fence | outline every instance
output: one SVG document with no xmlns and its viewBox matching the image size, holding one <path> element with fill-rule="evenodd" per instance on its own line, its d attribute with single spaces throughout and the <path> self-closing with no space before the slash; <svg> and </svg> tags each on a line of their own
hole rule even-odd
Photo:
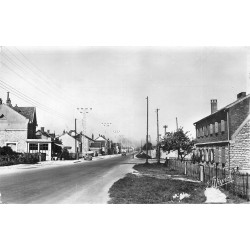
<svg viewBox="0 0 250 250">
<path fill-rule="evenodd" d="M 220 187 L 239 197 L 243 198 L 249 201 L 250 195 L 249 187 L 250 185 L 250 181 L 248 173 L 241 173 L 237 170 L 233 169 L 220 168 L 214 164 L 207 163 L 201 164 L 193 163 L 190 161 L 185 161 L 181 162 L 180 160 L 174 159 L 170 159 L 168 165 L 172 169 L 177 170 L 178 174 L 182 174 L 194 179 L 199 180 L 205 182 L 209 186 Z"/>
</svg>

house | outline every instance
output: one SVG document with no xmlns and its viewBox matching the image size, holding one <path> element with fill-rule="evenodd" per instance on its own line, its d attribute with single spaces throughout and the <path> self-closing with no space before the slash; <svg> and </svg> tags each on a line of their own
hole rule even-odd
<svg viewBox="0 0 250 250">
<path fill-rule="evenodd" d="M 82 145 L 81 140 L 77 134 L 77 136 L 69 134 L 69 133 L 64 131 L 64 133 L 57 138 L 62 142 L 63 147 L 66 147 L 71 155 L 77 153 L 75 152 L 82 153 Z"/>
<path fill-rule="evenodd" d="M 55 137 L 55 133 L 50 133 L 50 130 L 45 131 L 44 128 L 45 127 L 41 127 L 39 131 L 38 129 L 36 132 L 36 138 L 39 139 L 50 139 L 48 138 L 54 139 Z"/>
<path fill-rule="evenodd" d="M 108 152 L 108 148 L 109 140 L 108 140 L 104 137 L 106 136 L 100 135 L 94 140 L 95 141 L 90 143 L 90 150 L 95 152 L 99 154 L 107 154 Z"/>
<path fill-rule="evenodd" d="M 36 134 L 37 121 L 36 114 L 36 107 L 26 107 L 12 106 L 10 97 L 9 96 L 9 92 L 7 92 L 7 98 L 5 105 L 0 98 L 0 146 L 8 146 L 12 148 L 12 150 L 21 153 L 41 153 L 44 160 L 51 160 L 51 139 L 41 138 L 43 139 L 37 139 Z"/>
<path fill-rule="evenodd" d="M 90 146 L 92 142 L 93 143 L 96 141 L 93 139 L 93 135 L 92 138 L 89 137 L 83 134 L 81 134 L 81 140 L 83 147 L 83 152 L 86 152 L 90 150 Z"/>
<path fill-rule="evenodd" d="M 203 162 L 217 163 L 219 167 L 238 167 L 241 169 L 250 169 L 250 122 L 249 107 L 250 94 L 246 95 L 246 92 L 242 92 L 237 95 L 237 100 L 221 109 L 217 110 L 217 100 L 211 100 L 211 114 L 194 123 L 196 130 L 196 145 L 197 150 L 196 153 L 200 155 Z"/>
</svg>

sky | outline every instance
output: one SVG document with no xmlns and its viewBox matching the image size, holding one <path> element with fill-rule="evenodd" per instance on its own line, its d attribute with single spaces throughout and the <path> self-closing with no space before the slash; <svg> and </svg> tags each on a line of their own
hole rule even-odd
<svg viewBox="0 0 250 250">
<path fill-rule="evenodd" d="M 249 48 L 245 47 L 2 47 L 1 54 L 0 79 L 6 84 L 0 83 L 0 96 L 5 104 L 7 88 L 10 92 L 10 97 L 13 105 L 24 106 L 33 106 L 36 101 L 38 126 L 60 134 L 64 131 L 73 130 L 77 118 L 77 132 L 83 130 L 82 117 L 77 108 L 93 108 L 87 115 L 87 135 L 96 137 L 101 133 L 114 140 L 119 140 L 119 135 L 139 143 L 145 142 L 146 134 L 146 97 L 149 97 L 149 133 L 152 143 L 156 142 L 157 129 L 156 124 L 156 109 L 159 108 L 159 123 L 160 135 L 164 132 L 163 126 L 168 125 L 167 131 L 176 131 L 176 116 L 178 120 L 178 125 L 184 127 L 184 131 L 190 131 L 190 136 L 195 137 L 194 122 L 210 114 L 210 99 L 218 99 L 218 109 L 236 100 L 236 94 L 245 91 L 249 94 L 249 81 L 247 69 L 250 65 L 247 59 Z M 113 123 L 108 127 L 104 127 L 101 123 Z M 21 94 L 30 97 L 32 101 L 25 99 Z"/>
</svg>

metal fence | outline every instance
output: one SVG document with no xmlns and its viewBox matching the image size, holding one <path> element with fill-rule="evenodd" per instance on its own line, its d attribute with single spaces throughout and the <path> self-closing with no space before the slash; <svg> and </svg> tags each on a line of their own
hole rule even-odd
<svg viewBox="0 0 250 250">
<path fill-rule="evenodd" d="M 175 159 L 170 159 L 168 165 L 172 169 L 176 170 L 180 174 L 185 175 L 191 178 L 205 182 L 209 186 L 220 187 L 239 197 L 240 197 L 249 201 L 250 197 L 250 190 L 249 192 L 250 181 L 248 173 L 242 173 L 235 169 L 223 168 L 217 167 L 219 166 L 215 164 L 205 163 L 204 164 L 196 163 L 195 164 L 190 161 L 182 161 Z"/>
</svg>

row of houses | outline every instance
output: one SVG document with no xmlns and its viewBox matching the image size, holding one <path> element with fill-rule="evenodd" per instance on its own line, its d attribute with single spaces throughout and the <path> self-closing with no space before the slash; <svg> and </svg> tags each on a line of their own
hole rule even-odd
<svg viewBox="0 0 250 250">
<path fill-rule="evenodd" d="M 0 98 L 0 147 L 6 146 L 11 147 L 13 151 L 23 153 L 40 153 L 44 156 L 44 160 L 51 160 L 52 157 L 56 155 L 56 148 L 61 148 L 61 151 L 66 149 L 70 154 L 75 154 L 76 152 L 81 156 L 88 151 L 92 151 L 94 155 L 99 154 L 121 153 L 121 146 L 119 143 L 115 143 L 101 135 L 94 139 L 94 134 L 91 138 L 81 133 L 77 133 L 73 130 L 67 132 L 65 131 L 60 135 L 56 135 L 54 131 L 52 134 L 49 130 L 45 131 L 44 126 L 37 130 L 37 122 L 36 107 L 25 107 L 13 106 L 8 91 L 7 94 L 7 99 L 5 105 Z"/>
</svg>

